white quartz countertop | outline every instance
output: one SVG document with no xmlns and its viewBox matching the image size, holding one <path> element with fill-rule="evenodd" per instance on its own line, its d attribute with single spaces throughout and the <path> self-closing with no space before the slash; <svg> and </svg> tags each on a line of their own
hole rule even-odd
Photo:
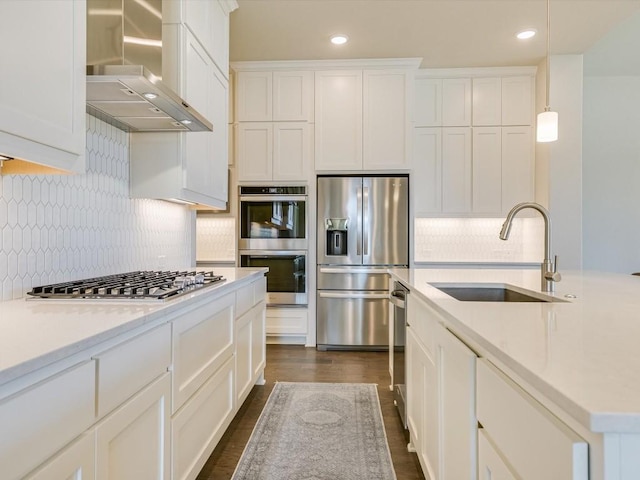
<svg viewBox="0 0 640 480">
<path fill-rule="evenodd" d="M 410 288 L 412 295 L 418 295 L 442 315 L 447 327 L 466 341 L 480 354 L 509 369 L 585 427 L 594 432 L 640 432 L 640 277 L 628 275 L 594 272 L 562 272 L 562 281 L 556 284 L 555 298 L 567 302 L 537 303 L 470 302 L 456 300 L 434 287 L 430 283 L 492 283 L 526 289 L 540 294 L 540 270 L 475 269 L 391 269 L 392 276 Z M 565 298 L 573 294 L 577 298 Z"/>
<path fill-rule="evenodd" d="M 22 299 L 0 302 L 0 385 L 126 332 L 161 318 L 206 297 L 219 296 L 236 289 L 243 283 L 250 283 L 257 275 L 262 275 L 268 270 L 263 268 L 214 268 L 214 273 L 223 275 L 227 281 L 166 301 L 106 300 L 54 300 Z M 206 268 L 198 268 L 198 271 L 213 270 Z"/>
</svg>

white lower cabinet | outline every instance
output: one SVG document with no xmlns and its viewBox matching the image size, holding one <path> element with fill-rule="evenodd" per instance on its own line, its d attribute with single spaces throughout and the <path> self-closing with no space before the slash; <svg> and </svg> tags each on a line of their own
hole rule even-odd
<svg viewBox="0 0 640 480">
<path fill-rule="evenodd" d="M 195 479 L 231 421 L 235 412 L 234 377 L 234 359 L 230 357 L 219 369 L 174 416 L 171 421 L 172 455 L 172 480 L 182 480 Z"/>
<path fill-rule="evenodd" d="M 500 455 L 493 446 L 482 428 L 478 433 L 478 480 L 517 480 L 517 478 Z"/>
<path fill-rule="evenodd" d="M 407 374 L 408 420 L 411 439 L 424 472 L 431 480 L 476 479 L 477 466 L 477 423 L 475 415 L 475 371 L 476 355 L 468 347 L 442 326 L 435 312 L 422 301 L 411 295 L 408 298 L 407 314 L 409 326 L 407 330 Z"/>
<path fill-rule="evenodd" d="M 305 344 L 308 328 L 308 308 L 268 308 L 266 311 L 266 329 L 267 343 L 281 344 Z"/>
<path fill-rule="evenodd" d="M 170 374 L 166 373 L 121 406 L 96 426 L 96 480 L 169 480 L 169 405 L 171 390 Z"/>
<path fill-rule="evenodd" d="M 238 405 L 241 405 L 260 376 L 266 362 L 265 329 L 265 307 L 263 301 L 250 310 L 237 320 L 235 329 L 236 347 L 235 354 L 236 366 L 236 397 Z"/>
<path fill-rule="evenodd" d="M 15 480 L 21 478 L 64 447 L 76 437 L 84 432 L 95 422 L 96 370 L 95 361 L 87 361 L 40 382 L 0 402 L 0 477 L 4 480 Z"/>
<path fill-rule="evenodd" d="M 95 480 L 95 431 L 92 430 L 84 434 L 61 452 L 55 456 L 39 469 L 25 478 L 25 480 Z"/>
<path fill-rule="evenodd" d="M 588 446 L 587 442 L 533 398 L 486 359 L 482 359 L 477 365 L 477 417 L 484 430 L 483 435 L 490 439 L 499 455 L 514 471 L 514 477 L 526 480 L 545 479 L 558 479 L 589 480 Z"/>
</svg>

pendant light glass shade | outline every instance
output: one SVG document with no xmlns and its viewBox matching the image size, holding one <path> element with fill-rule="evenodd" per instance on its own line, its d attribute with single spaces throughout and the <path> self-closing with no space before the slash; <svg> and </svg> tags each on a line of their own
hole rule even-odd
<svg viewBox="0 0 640 480">
<path fill-rule="evenodd" d="M 550 142 L 557 141 L 558 137 L 558 113 L 556 112 L 550 111 L 549 102 L 550 80 L 550 0 L 547 0 L 547 23 L 546 56 L 546 102 L 545 111 L 537 115 L 537 131 L 536 138 L 537 142 Z"/>
<path fill-rule="evenodd" d="M 558 140 L 558 113 L 553 111 L 545 111 L 537 115 L 537 142 L 552 142 Z"/>
</svg>

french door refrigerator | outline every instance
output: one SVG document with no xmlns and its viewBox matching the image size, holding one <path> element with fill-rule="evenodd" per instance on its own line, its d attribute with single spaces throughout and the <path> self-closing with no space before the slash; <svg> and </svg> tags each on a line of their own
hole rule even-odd
<svg viewBox="0 0 640 480">
<path fill-rule="evenodd" d="M 317 180 L 317 348 L 321 350 L 334 349 L 358 349 L 387 350 L 389 345 L 389 282 L 386 270 L 389 266 L 408 267 L 409 235 L 409 179 L 407 175 L 393 176 L 372 176 L 319 176 Z"/>
</svg>

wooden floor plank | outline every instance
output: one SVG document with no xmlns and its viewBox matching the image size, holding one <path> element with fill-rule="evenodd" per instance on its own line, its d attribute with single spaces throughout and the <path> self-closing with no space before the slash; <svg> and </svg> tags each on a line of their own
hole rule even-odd
<svg viewBox="0 0 640 480">
<path fill-rule="evenodd" d="M 265 370 L 266 386 L 254 386 L 251 392 L 197 478 L 197 480 L 223 480 L 230 479 L 259 416 L 276 381 L 303 382 L 376 383 L 387 436 L 394 466 L 398 480 L 424 479 L 416 454 L 407 452 L 408 437 L 400 422 L 389 386 L 390 380 L 389 375 L 388 352 L 359 352 L 331 351 L 323 352 L 301 346 L 281 345 L 267 345 L 267 365 Z"/>
</svg>

